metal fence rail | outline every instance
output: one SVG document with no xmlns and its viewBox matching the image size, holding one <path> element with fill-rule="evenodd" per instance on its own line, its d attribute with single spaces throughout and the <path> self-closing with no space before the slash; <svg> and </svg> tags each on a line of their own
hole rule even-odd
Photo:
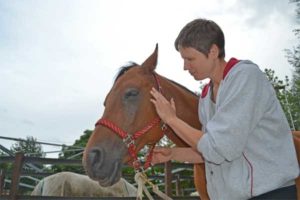
<svg viewBox="0 0 300 200">
<path fill-rule="evenodd" d="M 17 196 L 17 200 L 58 200 L 136 200 L 136 197 L 105 197 L 101 198 L 97 197 L 65 197 L 47 196 L 28 196 L 25 195 L 21 196 Z M 172 197 L 173 200 L 199 200 L 199 197 L 191 196 L 175 196 L 177 197 Z M 11 199 L 9 195 L 2 195 L 1 197 L 0 195 L 0 200 L 9 200 Z M 160 200 L 162 199 L 158 197 L 154 197 L 155 200 Z"/>
<path fill-rule="evenodd" d="M 14 200 L 37 199 L 41 199 L 45 200 L 50 199 L 64 200 L 73 199 L 71 200 L 81 199 L 85 200 L 92 199 L 105 199 L 109 200 L 120 199 L 124 200 L 128 199 L 136 199 L 136 197 L 106 197 L 102 198 L 90 197 L 67 197 L 39 196 L 19 195 L 18 190 L 19 192 L 20 179 L 21 175 L 27 174 L 34 175 L 34 174 L 30 172 L 26 172 L 22 171 L 23 165 L 26 163 L 52 164 L 82 165 L 81 160 L 59 159 L 46 158 L 26 157 L 21 153 L 16 153 L 14 157 L 2 157 L 1 155 L 0 163 L 14 162 L 13 169 L 11 173 L 11 186 L 8 195 L 1 195 L 3 185 L 2 181 L 3 177 L 0 181 L 0 200 L 5 199 Z M 178 173 L 185 169 L 191 169 L 193 165 L 191 165 L 180 163 L 172 164 L 170 162 L 160 165 L 165 167 L 165 172 L 164 176 L 160 175 L 155 175 L 150 178 L 157 179 L 164 179 L 164 184 L 165 192 L 168 196 L 172 196 L 172 189 L 171 184 L 175 181 L 176 191 L 176 196 L 172 197 L 174 200 L 179 199 L 199 199 L 199 197 L 180 196 L 183 194 L 181 190 L 180 183 L 181 180 L 191 180 L 193 177 L 183 176 L 179 177 Z M 35 175 L 43 175 L 48 174 L 43 172 L 35 172 Z M 175 166 L 177 170 L 172 171 Z M 2 176 L 0 173 L 0 178 Z M 157 197 L 156 199 L 161 199 Z M 175 177 L 175 180 L 172 177 Z"/>
</svg>

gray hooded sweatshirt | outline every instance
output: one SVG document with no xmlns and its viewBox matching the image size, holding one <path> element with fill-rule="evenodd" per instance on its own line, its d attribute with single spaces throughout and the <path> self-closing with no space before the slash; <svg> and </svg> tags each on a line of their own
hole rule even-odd
<svg viewBox="0 0 300 200">
<path fill-rule="evenodd" d="M 248 199 L 275 189 L 295 184 L 294 180 L 299 174 L 299 168 L 297 160 L 291 132 L 289 125 L 273 88 L 266 76 L 255 64 L 250 61 L 238 61 L 233 58 L 228 63 L 224 71 L 223 79 L 220 83 L 215 104 L 211 99 L 211 84 L 208 84 L 203 90 L 199 103 L 199 117 L 203 127 L 204 136 L 199 140 L 197 147 L 202 154 L 205 160 L 207 187 L 209 195 L 212 200 L 237 200 Z"/>
</svg>

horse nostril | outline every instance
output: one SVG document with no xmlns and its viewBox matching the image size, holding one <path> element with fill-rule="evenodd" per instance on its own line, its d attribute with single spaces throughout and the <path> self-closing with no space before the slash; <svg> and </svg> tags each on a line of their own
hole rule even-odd
<svg viewBox="0 0 300 200">
<path fill-rule="evenodd" d="M 92 168 L 96 168 L 97 169 L 101 168 L 102 163 L 103 165 L 104 157 L 104 150 L 101 148 L 94 148 L 90 151 L 89 156 L 89 160 L 91 164 Z"/>
</svg>

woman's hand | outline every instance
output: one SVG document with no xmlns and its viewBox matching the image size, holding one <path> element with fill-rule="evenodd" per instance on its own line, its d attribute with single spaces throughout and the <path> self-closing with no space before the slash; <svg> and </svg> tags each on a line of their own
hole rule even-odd
<svg viewBox="0 0 300 200">
<path fill-rule="evenodd" d="M 150 163 L 155 164 L 162 163 L 172 160 L 172 148 L 160 147 L 156 147 L 153 151 L 153 153 L 152 162 Z"/>
<path fill-rule="evenodd" d="M 173 98 L 171 98 L 170 102 L 159 92 L 154 88 L 152 88 L 150 92 L 153 97 L 153 98 L 149 100 L 154 104 L 154 105 L 158 114 L 163 121 L 168 124 L 174 119 L 176 118 L 176 110 L 175 103 Z"/>
</svg>

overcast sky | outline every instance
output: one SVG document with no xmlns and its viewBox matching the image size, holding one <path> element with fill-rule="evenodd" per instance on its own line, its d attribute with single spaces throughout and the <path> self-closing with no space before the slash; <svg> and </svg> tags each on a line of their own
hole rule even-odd
<svg viewBox="0 0 300 200">
<path fill-rule="evenodd" d="M 199 84 L 188 73 L 183 71 L 183 63 L 178 53 L 174 48 L 174 40 L 183 26 L 190 21 L 199 17 L 213 20 L 219 24 L 224 31 L 226 43 L 226 61 L 231 57 L 251 60 L 258 64 L 262 70 L 271 67 L 282 80 L 285 75 L 291 76 L 292 68 L 288 63 L 283 49 L 291 49 L 297 42 L 292 30 L 297 28 L 295 9 L 295 5 L 286 0 L 186 0 L 153 0 L 149 1 L 139 0 L 39 0 L 24 0 L 12 1 L 0 0 L 0 136 L 23 138 L 34 136 L 38 141 L 71 144 L 87 129 L 93 129 L 95 121 L 102 116 L 103 108 L 102 103 L 113 82 L 114 77 L 120 67 L 130 61 L 141 63 L 151 54 L 157 42 L 159 46 L 159 57 L 157 72 L 184 85 L 193 91 L 199 91 Z M 9 148 L 12 142 L 0 139 L 0 144 Z M 53 150 L 44 145 L 44 151 Z"/>
</svg>

